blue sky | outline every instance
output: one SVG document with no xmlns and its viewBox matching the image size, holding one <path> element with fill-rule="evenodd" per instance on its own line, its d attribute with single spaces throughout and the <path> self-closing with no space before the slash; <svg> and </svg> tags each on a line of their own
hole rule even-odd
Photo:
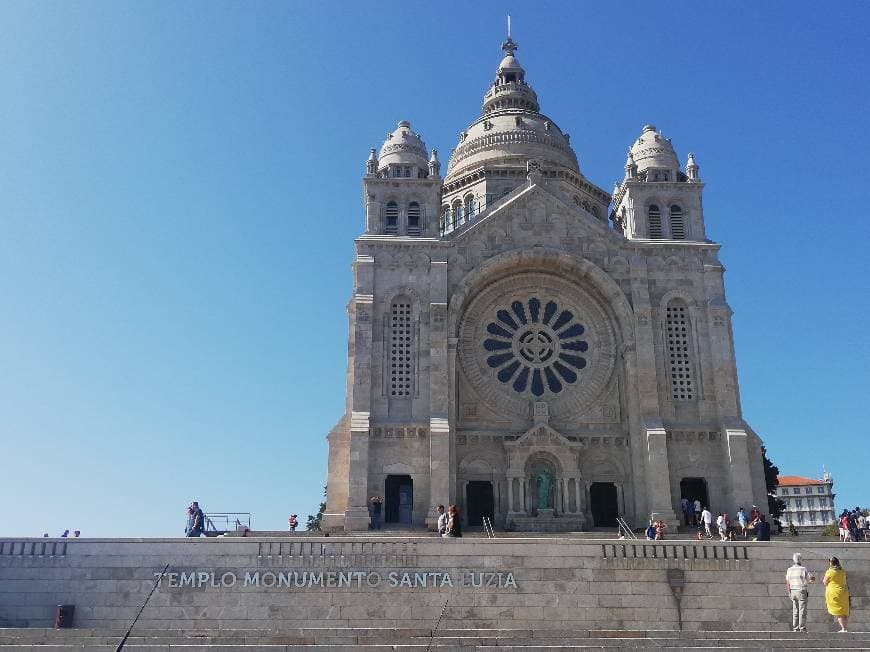
<svg viewBox="0 0 870 652">
<path fill-rule="evenodd" d="M 326 476 L 326 434 L 343 410 L 352 239 L 363 229 L 361 179 L 367 154 L 403 118 L 447 159 L 460 131 L 475 118 L 500 58 L 506 12 L 512 13 L 519 56 L 546 112 L 570 133 L 584 174 L 607 191 L 621 174 L 627 148 L 648 121 L 672 138 L 682 161 L 691 150 L 702 168 L 708 234 L 723 245 L 744 412 L 783 472 L 818 477 L 824 464 L 834 474 L 838 506 L 866 504 L 868 352 L 868 205 L 868 4 L 775 3 L 662 6 L 630 3 L 453 3 L 7 2 L 0 4 L 0 466 L 4 499 L 0 535 L 41 535 L 73 527 L 93 536 L 180 536 L 187 503 L 197 497 L 207 510 L 251 511 L 257 529 L 285 529 L 287 514 L 315 512 Z"/>
</svg>

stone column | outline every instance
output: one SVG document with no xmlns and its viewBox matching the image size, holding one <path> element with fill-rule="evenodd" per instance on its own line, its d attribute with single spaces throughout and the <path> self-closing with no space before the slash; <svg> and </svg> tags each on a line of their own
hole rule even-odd
<svg viewBox="0 0 870 652">
<path fill-rule="evenodd" d="M 354 412 L 351 417 L 350 450 L 348 505 L 345 515 L 344 530 L 366 530 L 370 522 L 368 507 L 369 500 L 368 491 L 368 474 L 369 414 L 365 412 Z"/>
<path fill-rule="evenodd" d="M 647 498 L 650 513 L 656 513 L 660 519 L 664 520 L 671 529 L 675 531 L 680 524 L 671 501 L 670 476 L 666 436 L 666 432 L 660 420 L 654 419 L 648 419 L 646 423 L 646 434 L 648 459 L 647 470 Z"/>
<path fill-rule="evenodd" d="M 512 514 L 514 510 L 513 501 L 513 493 L 514 479 L 510 477 L 507 478 L 508 492 L 508 512 Z"/>
<path fill-rule="evenodd" d="M 752 486 L 748 445 L 748 435 L 744 429 L 725 429 L 729 459 L 729 472 L 731 493 L 727 508 L 731 514 L 736 513 L 737 506 L 753 505 L 755 501 Z"/>
<path fill-rule="evenodd" d="M 520 482 L 521 506 L 521 511 L 526 514 L 528 511 L 526 499 L 526 481 L 523 477 Z"/>
<path fill-rule="evenodd" d="M 579 477 L 575 479 L 576 505 L 576 513 L 584 513 L 584 507 L 582 499 L 582 487 L 581 480 Z"/>
<path fill-rule="evenodd" d="M 426 522 L 430 529 L 436 529 L 438 516 L 435 507 L 438 503 L 446 505 L 454 502 L 455 487 L 454 452 L 451 443 L 452 436 L 450 422 L 450 399 L 451 358 L 446 330 L 447 316 L 447 261 L 432 260 L 430 264 L 430 302 L 428 307 L 429 317 L 429 395 L 430 437 L 429 441 L 430 509 Z"/>
<path fill-rule="evenodd" d="M 351 325 L 351 342 L 353 346 L 353 359 L 349 360 L 348 381 L 348 399 L 347 408 L 350 415 L 348 449 L 348 496 L 344 519 L 344 530 L 366 530 L 370 522 L 368 508 L 369 441 L 372 370 L 372 325 L 373 295 L 369 293 L 372 286 L 373 264 L 371 257 L 359 255 L 354 263 L 355 281 L 355 294 L 349 310 Z"/>
</svg>

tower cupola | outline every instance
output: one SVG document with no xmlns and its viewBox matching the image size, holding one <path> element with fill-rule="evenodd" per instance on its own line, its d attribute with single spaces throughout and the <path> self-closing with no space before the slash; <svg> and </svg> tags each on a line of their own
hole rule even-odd
<svg viewBox="0 0 870 652">
<path fill-rule="evenodd" d="M 630 154 L 636 164 L 638 176 L 647 181 L 676 181 L 680 166 L 670 139 L 665 137 L 657 131 L 654 125 L 648 124 L 643 127 L 642 134 L 632 145 L 630 149 Z"/>
<path fill-rule="evenodd" d="M 426 178 L 428 174 L 429 162 L 425 144 L 418 133 L 413 132 L 409 121 L 401 121 L 395 130 L 388 134 L 382 147 L 378 159 L 378 175 L 382 177 L 411 178 Z"/>
</svg>

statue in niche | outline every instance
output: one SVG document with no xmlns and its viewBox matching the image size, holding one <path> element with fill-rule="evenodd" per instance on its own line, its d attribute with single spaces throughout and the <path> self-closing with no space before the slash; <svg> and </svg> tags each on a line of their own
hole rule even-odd
<svg viewBox="0 0 870 652">
<path fill-rule="evenodd" d="M 538 503 L 538 509 L 549 509 L 552 505 L 551 498 L 553 482 L 553 478 L 551 473 L 544 469 L 539 472 L 536 477 L 536 483 Z"/>
</svg>

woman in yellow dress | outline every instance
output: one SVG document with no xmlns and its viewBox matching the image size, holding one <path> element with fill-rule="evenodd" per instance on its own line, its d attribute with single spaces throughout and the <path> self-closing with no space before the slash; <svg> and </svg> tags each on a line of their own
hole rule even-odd
<svg viewBox="0 0 870 652">
<path fill-rule="evenodd" d="M 840 627 L 840 633 L 847 631 L 849 611 L 849 594 L 846 575 L 837 557 L 829 558 L 830 567 L 826 572 L 824 578 L 826 605 L 830 615 L 834 616 Z"/>
</svg>

